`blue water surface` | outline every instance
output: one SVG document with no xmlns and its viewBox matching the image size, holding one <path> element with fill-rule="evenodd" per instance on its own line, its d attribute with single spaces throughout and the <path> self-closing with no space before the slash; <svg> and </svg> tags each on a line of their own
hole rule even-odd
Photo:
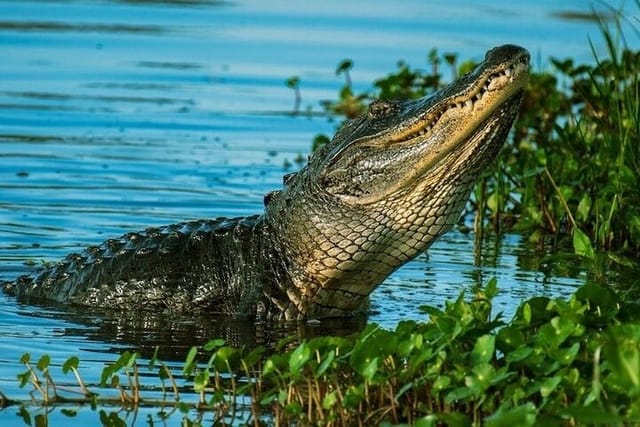
<svg viewBox="0 0 640 427">
<path fill-rule="evenodd" d="M 395 69 L 398 59 L 427 70 L 428 51 L 457 52 L 461 59 L 480 60 L 491 46 L 514 42 L 530 49 L 535 70 L 550 69 L 549 57 L 573 57 L 578 61 L 593 62 L 589 39 L 600 52 L 602 44 L 596 22 L 584 18 L 596 7 L 607 12 L 604 6 L 579 0 L 502 2 L 497 0 L 483 1 L 284 1 L 44 1 L 0 0 L 0 279 L 10 280 L 45 261 L 54 261 L 89 244 L 145 227 L 206 217 L 247 215 L 262 211 L 263 194 L 280 186 L 282 175 L 297 168 L 309 152 L 314 134 L 332 134 L 338 122 L 323 116 L 320 101 L 335 98 L 344 81 L 334 68 L 345 57 L 356 63 L 350 74 L 356 90 L 370 89 L 372 81 Z M 170 348 L 163 355 L 170 360 L 180 360 L 190 345 L 201 344 L 214 334 L 228 334 L 242 344 L 273 333 L 219 319 L 144 319 L 123 324 L 115 312 L 108 315 L 65 308 L 26 306 L 0 293 L 0 391 L 13 398 L 28 399 L 28 390 L 17 387 L 16 374 L 24 369 L 18 358 L 27 351 L 35 358 L 47 353 L 58 366 L 70 355 L 79 355 L 86 378 L 95 384 L 105 363 L 114 360 L 122 349 L 151 349 L 158 343 Z M 429 252 L 397 271 L 373 294 L 371 320 L 393 329 L 399 320 L 423 318 L 420 305 L 438 305 L 497 276 L 501 290 L 495 308 L 509 316 L 524 297 L 567 295 L 585 280 L 582 269 L 562 267 L 515 235 L 474 246 L 474 235 L 453 230 L 434 245 Z M 99 418 L 85 407 L 73 418 L 41 411 L 54 426 L 62 422 L 85 426 Z M 300 76 L 303 114 L 293 115 L 294 94 L 283 82 L 292 75 Z M 14 406 L 0 410 L 1 425 L 25 425 Z M 167 425 L 180 425 L 180 414 L 170 418 Z"/>
</svg>

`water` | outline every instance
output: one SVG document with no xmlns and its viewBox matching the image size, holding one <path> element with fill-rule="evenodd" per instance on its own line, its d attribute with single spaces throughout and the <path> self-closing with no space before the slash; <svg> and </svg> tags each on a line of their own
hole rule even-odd
<svg viewBox="0 0 640 427">
<path fill-rule="evenodd" d="M 488 47 L 508 42 L 520 44 L 532 51 L 534 68 L 547 69 L 549 55 L 591 61 L 587 37 L 599 41 L 597 26 L 588 20 L 562 18 L 566 12 L 588 13 L 592 6 L 580 0 L 510 2 L 486 1 L 326 2 L 246 1 L 85 1 L 54 2 L 7 0 L 0 3 L 0 279 L 11 279 L 34 268 L 39 262 L 55 260 L 86 245 L 144 227 L 205 217 L 246 215 L 261 211 L 263 194 L 280 186 L 282 174 L 299 167 L 295 159 L 306 157 L 314 134 L 334 132 L 335 123 L 318 115 L 291 116 L 294 94 L 283 82 L 292 75 L 300 76 L 304 109 L 320 112 L 319 100 L 334 99 L 343 80 L 333 72 L 340 59 L 351 58 L 356 63 L 351 75 L 357 90 L 368 88 L 372 80 L 393 70 L 398 59 L 427 68 L 426 55 L 433 46 L 444 52 L 458 52 L 461 58 L 481 59 Z M 26 350 L 36 358 L 47 352 L 58 365 L 70 355 L 79 355 L 87 381 L 95 383 L 105 362 L 127 347 L 148 354 L 161 343 L 165 360 L 180 360 L 190 346 L 216 335 L 237 343 L 267 342 L 281 333 L 223 319 L 140 317 L 55 306 L 27 306 L 0 294 L 0 391 L 14 398 L 26 398 L 26 391 L 18 388 L 15 375 L 24 368 L 17 361 Z M 391 328 L 402 318 L 422 318 L 419 305 L 438 305 L 497 276 L 501 290 L 496 309 L 510 315 L 521 300 L 534 295 L 567 295 L 584 281 L 581 267 L 565 268 L 526 245 L 518 235 L 507 235 L 500 242 L 486 241 L 477 252 L 471 236 L 454 230 L 434 245 L 430 251 L 396 272 L 373 294 L 371 320 Z M 98 423 L 96 414 L 85 409 L 69 420 L 56 411 L 49 415 L 49 422 Z M 0 411 L 1 425 L 24 425 L 13 406 Z M 175 415 L 169 422 L 176 426 L 182 417 Z"/>
</svg>

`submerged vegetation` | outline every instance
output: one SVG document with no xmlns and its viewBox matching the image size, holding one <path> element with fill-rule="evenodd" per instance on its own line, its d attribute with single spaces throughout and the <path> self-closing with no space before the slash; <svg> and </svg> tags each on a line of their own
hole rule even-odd
<svg viewBox="0 0 640 427">
<path fill-rule="evenodd" d="M 81 362 L 74 355 L 61 365 L 64 381 L 47 354 L 34 361 L 28 353 L 20 359 L 26 370 L 18 375 L 20 387 L 31 387 L 31 401 L 15 401 L 0 392 L 0 407 L 16 408 L 26 425 L 47 425 L 47 412 L 59 410 L 67 417 L 77 416 L 79 404 L 99 406 L 99 421 L 107 426 L 134 424 L 137 411 L 144 407 L 155 408 L 146 425 L 161 424 L 177 413 L 184 425 L 222 424 L 279 425 L 403 425 L 430 426 L 623 425 L 640 424 L 640 313 L 636 291 L 625 294 L 609 289 L 598 274 L 589 274 L 589 282 L 568 299 L 533 298 L 521 304 L 513 319 L 503 319 L 491 303 L 498 290 L 494 279 L 470 298 L 462 295 L 443 309 L 424 307 L 425 322 L 403 321 L 392 332 L 371 324 L 353 337 L 320 337 L 300 342 L 284 342 L 274 355 L 262 347 L 237 350 L 216 339 L 201 347 L 193 347 L 180 366 L 166 364 L 154 357 L 145 361 L 136 353 L 126 352 L 104 370 L 99 381 L 91 384 L 82 378 Z M 607 57 L 596 56 L 594 65 L 577 65 L 571 60 L 551 60 L 556 72 L 532 72 L 530 87 L 512 137 L 496 166 L 474 191 L 471 204 L 476 211 L 476 226 L 478 233 L 511 229 L 526 233 L 533 242 L 571 240 L 577 257 L 588 261 L 595 272 L 600 261 L 636 266 L 640 239 L 640 52 L 626 45 L 620 29 L 620 16 L 612 32 L 602 24 Z M 397 71 L 375 82 L 373 91 L 357 94 L 352 91 L 350 71 L 354 64 L 346 60 L 337 67 L 346 80 L 338 100 L 323 104 L 326 112 L 349 118 L 361 113 L 372 98 L 420 97 L 443 85 L 442 68 L 462 73 L 474 65 L 467 62 L 457 65 L 456 55 L 439 56 L 435 50 L 429 56 L 431 68 L 427 73 L 400 62 Z M 300 102 L 299 79 L 290 79 L 286 84 L 296 91 L 296 110 Z M 47 410 L 34 416 L 30 412 L 34 405 Z M 327 138 L 319 135 L 314 144 L 322 144 Z"/>
</svg>

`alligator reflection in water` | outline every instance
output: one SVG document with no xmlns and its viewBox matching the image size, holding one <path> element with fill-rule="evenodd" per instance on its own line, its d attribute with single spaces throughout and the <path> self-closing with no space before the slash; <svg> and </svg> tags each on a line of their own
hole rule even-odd
<svg viewBox="0 0 640 427">
<path fill-rule="evenodd" d="M 47 302 L 37 304 L 39 309 L 34 311 L 30 306 L 25 306 L 19 311 L 21 316 L 34 317 L 49 317 L 70 323 L 61 329 L 64 336 L 77 337 L 100 343 L 109 343 L 118 348 L 104 350 L 110 353 L 119 353 L 129 348 L 139 353 L 146 358 L 152 357 L 158 348 L 157 356 L 164 361 L 183 361 L 186 353 L 193 345 L 203 345 L 213 337 L 224 339 L 227 344 L 237 348 L 253 348 L 260 345 L 272 350 L 283 338 L 295 341 L 327 334 L 344 336 L 359 332 L 366 323 L 366 315 L 361 315 L 346 319 L 330 319 L 317 323 L 285 322 L 256 322 L 246 318 L 232 319 L 223 315 L 197 315 L 156 313 L 142 310 L 110 310 L 92 307 Z"/>
<path fill-rule="evenodd" d="M 374 102 L 366 114 L 344 125 L 329 144 L 316 151 L 302 171 L 285 177 L 285 188 L 265 196 L 265 214 L 235 219 L 204 220 L 135 232 L 69 256 L 55 267 L 45 268 L 35 276 L 23 276 L 5 289 L 27 299 L 47 299 L 84 305 L 135 311 L 142 309 L 178 313 L 225 313 L 262 319 L 307 319 L 349 317 L 366 309 L 368 295 L 395 270 L 424 251 L 434 240 L 457 223 L 475 180 L 499 151 L 516 116 L 527 79 L 529 54 L 519 46 L 507 45 L 488 51 L 484 62 L 468 74 L 429 97 L 416 100 Z"/>
</svg>

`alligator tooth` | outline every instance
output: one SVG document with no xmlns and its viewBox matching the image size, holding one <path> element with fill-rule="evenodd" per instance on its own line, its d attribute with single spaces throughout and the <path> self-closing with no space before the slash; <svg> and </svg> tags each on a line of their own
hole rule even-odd
<svg viewBox="0 0 640 427">
<path fill-rule="evenodd" d="M 507 77 L 510 77 L 512 73 L 512 69 L 510 68 L 506 68 L 504 72 Z"/>
<path fill-rule="evenodd" d="M 465 102 L 465 107 L 469 108 L 470 110 L 473 106 L 473 101 L 470 99 Z"/>
</svg>

